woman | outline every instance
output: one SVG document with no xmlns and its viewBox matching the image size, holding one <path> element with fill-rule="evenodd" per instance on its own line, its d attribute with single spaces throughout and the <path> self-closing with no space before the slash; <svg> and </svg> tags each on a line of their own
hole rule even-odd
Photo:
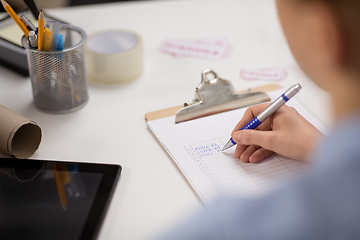
<svg viewBox="0 0 360 240">
<path fill-rule="evenodd" d="M 334 116 L 336 123 L 332 132 L 326 139 L 315 128 L 298 114 L 294 109 L 284 106 L 255 130 L 238 131 L 248 122 L 265 108 L 267 104 L 250 107 L 232 133 L 232 138 L 238 143 L 234 155 L 242 161 L 254 163 L 275 152 L 288 157 L 308 162 L 312 169 L 302 180 L 292 182 L 260 199 L 220 199 L 206 210 L 201 211 L 190 218 L 182 225 L 169 232 L 160 239 L 331 239 L 360 239 L 360 69 L 360 0 L 277 0 L 278 16 L 290 48 L 299 65 L 308 76 L 312 80 L 331 94 Z"/>
</svg>

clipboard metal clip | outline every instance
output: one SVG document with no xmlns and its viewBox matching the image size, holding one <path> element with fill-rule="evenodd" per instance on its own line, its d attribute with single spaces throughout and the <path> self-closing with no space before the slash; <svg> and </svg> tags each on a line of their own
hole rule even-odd
<svg viewBox="0 0 360 240">
<path fill-rule="evenodd" d="M 265 102 L 270 101 L 270 97 L 266 93 L 260 92 L 254 92 L 236 93 L 230 81 L 224 80 L 218 77 L 216 73 L 209 69 L 203 71 L 200 85 L 195 90 L 195 99 L 193 103 L 189 104 L 185 103 L 183 108 L 177 112 L 175 119 L 175 123 L 178 123 L 208 116 L 215 114 L 232 110 L 243 107 Z M 210 81 L 209 76 L 214 76 Z"/>
</svg>

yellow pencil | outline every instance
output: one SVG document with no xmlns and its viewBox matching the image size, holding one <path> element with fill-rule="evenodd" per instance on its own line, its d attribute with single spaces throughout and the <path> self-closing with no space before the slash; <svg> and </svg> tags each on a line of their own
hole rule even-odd
<svg viewBox="0 0 360 240">
<path fill-rule="evenodd" d="M 4 8 L 13 19 L 18 25 L 24 33 L 26 37 L 28 37 L 29 31 L 25 25 L 24 24 L 11 7 L 6 1 L 2 0 L 1 1 L 1 2 Z"/>
<path fill-rule="evenodd" d="M 50 30 L 48 29 L 50 28 L 45 28 L 44 37 L 43 45 L 43 49 L 46 51 L 50 51 L 51 49 L 51 45 L 52 35 Z"/>
<path fill-rule="evenodd" d="M 54 170 L 55 179 L 58 192 L 60 202 L 61 206 L 65 212 L 66 210 L 67 212 L 67 202 L 66 193 L 62 182 L 61 181 L 60 173 L 59 172 L 58 167 L 55 163 L 53 166 Z"/>
<path fill-rule="evenodd" d="M 65 184 L 69 184 L 71 180 L 71 178 L 67 165 L 63 164 L 57 166 L 59 171 L 59 174 L 61 182 L 65 185 Z"/>
<path fill-rule="evenodd" d="M 39 15 L 38 18 L 38 49 L 39 51 L 43 50 L 44 33 L 44 15 L 42 10 L 41 10 Z"/>
</svg>

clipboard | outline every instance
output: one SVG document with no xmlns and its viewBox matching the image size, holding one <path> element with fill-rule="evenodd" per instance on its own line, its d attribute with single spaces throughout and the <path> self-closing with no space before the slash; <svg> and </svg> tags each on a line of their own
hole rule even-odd
<svg viewBox="0 0 360 240">
<path fill-rule="evenodd" d="M 307 171 L 307 166 L 296 160 L 287 158 L 276 154 L 271 155 L 261 162 L 256 164 L 242 162 L 234 157 L 234 148 L 222 151 L 223 147 L 229 139 L 231 132 L 246 111 L 247 106 L 275 99 L 284 92 L 279 85 L 274 84 L 235 93 L 230 83 L 218 77 L 216 73 L 211 70 L 205 70 L 202 74 L 202 81 L 195 91 L 195 99 L 193 103 L 147 113 L 145 117 L 147 125 L 153 134 L 172 159 L 202 201 L 207 205 L 216 197 L 243 196 L 249 197 L 263 194 L 284 182 L 289 180 Z M 294 98 L 287 104 L 295 108 L 300 114 L 323 133 L 324 126 Z M 228 98 L 218 99 L 224 94 L 219 91 L 223 91 L 233 96 Z M 188 115 L 189 109 L 201 108 Z M 209 103 L 206 101 L 211 97 L 218 100 Z M 213 75 L 213 79 L 208 79 L 209 75 Z M 238 103 L 233 105 L 234 101 Z"/>
<path fill-rule="evenodd" d="M 181 105 L 147 113 L 145 115 L 146 122 L 176 115 L 175 123 L 178 123 L 200 118 L 248 106 L 270 101 L 270 97 L 265 93 L 267 92 L 274 91 L 282 88 L 276 84 L 270 84 L 255 88 L 235 92 L 230 81 L 222 79 L 212 70 L 207 69 L 202 72 L 200 85 L 195 90 L 195 98 L 193 102 L 194 103 Z M 212 74 L 213 78 L 209 79 Z"/>
</svg>

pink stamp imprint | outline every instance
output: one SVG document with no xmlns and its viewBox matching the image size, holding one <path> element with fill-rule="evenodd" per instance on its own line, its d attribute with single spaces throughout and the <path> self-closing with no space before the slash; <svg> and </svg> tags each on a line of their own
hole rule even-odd
<svg viewBox="0 0 360 240">
<path fill-rule="evenodd" d="M 257 69 L 242 69 L 240 73 L 240 75 L 243 79 L 250 80 L 273 80 L 278 81 L 283 80 L 287 75 L 287 70 L 281 67 L 271 67 L 273 68 Z"/>
<path fill-rule="evenodd" d="M 229 41 L 225 37 L 221 36 L 216 36 L 214 37 L 210 37 L 203 39 L 193 41 L 189 40 L 172 39 L 164 40 L 160 47 L 160 51 L 177 57 L 190 57 L 206 59 L 211 60 L 221 60 L 225 58 L 230 56 L 231 51 L 232 47 Z"/>
</svg>

